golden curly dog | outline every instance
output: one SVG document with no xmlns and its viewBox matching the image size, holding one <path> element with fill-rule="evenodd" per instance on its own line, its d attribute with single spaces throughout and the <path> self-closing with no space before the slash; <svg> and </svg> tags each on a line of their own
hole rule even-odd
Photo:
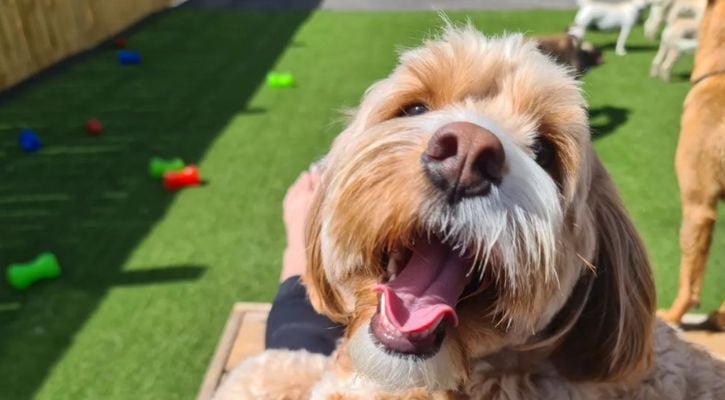
<svg viewBox="0 0 725 400">
<path fill-rule="evenodd" d="M 718 200 L 725 200 L 725 0 L 708 0 L 699 34 L 700 44 L 696 52 L 694 68 L 690 79 L 692 86 L 684 102 L 680 133 L 675 162 L 682 204 L 682 221 L 680 233 L 681 258 L 680 267 L 680 282 L 678 294 L 670 309 L 661 314 L 664 320 L 677 324 L 691 307 L 699 304 L 709 249 L 717 215 Z M 713 328 L 725 330 L 725 301 L 718 310 L 710 315 L 710 323 Z"/>
<path fill-rule="evenodd" d="M 446 28 L 442 36 L 403 54 L 393 74 L 369 88 L 349 124 L 332 145 L 308 224 L 308 270 L 304 279 L 316 310 L 347 326 L 346 335 L 330 359 L 300 351 L 268 351 L 243 362 L 223 382 L 216 399 L 626 399 L 725 399 L 725 364 L 680 339 L 668 326 L 655 321 L 653 281 L 647 255 L 611 181 L 591 146 L 585 103 L 579 85 L 566 68 L 558 65 L 517 34 L 488 39 L 470 26 Z"/>
</svg>

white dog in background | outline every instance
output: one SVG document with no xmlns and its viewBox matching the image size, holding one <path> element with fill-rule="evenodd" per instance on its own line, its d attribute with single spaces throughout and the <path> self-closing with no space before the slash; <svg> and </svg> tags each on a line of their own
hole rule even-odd
<svg viewBox="0 0 725 400">
<path fill-rule="evenodd" d="M 650 0 L 651 7 L 648 17 L 644 24 L 644 34 L 647 39 L 651 40 L 655 40 L 659 29 L 661 25 L 664 21 L 674 0 Z"/>
<path fill-rule="evenodd" d="M 659 29 L 663 22 L 668 26 L 678 19 L 688 19 L 693 18 L 701 19 L 707 0 L 649 0 L 651 7 L 648 17 L 644 24 L 644 34 L 647 39 L 651 40 L 655 40 Z"/>
<path fill-rule="evenodd" d="M 606 30 L 621 29 L 616 44 L 615 53 L 620 56 L 626 54 L 625 44 L 628 36 L 632 28 L 637 22 L 640 11 L 648 4 L 647 0 L 632 0 L 624 2 L 614 3 L 597 0 L 578 0 L 579 8 L 575 18 L 575 25 L 583 29 L 593 26 L 601 30 Z"/>
<path fill-rule="evenodd" d="M 653 60 L 649 76 L 655 77 L 659 76 L 663 81 L 669 81 L 672 67 L 682 54 L 694 52 L 698 43 L 697 37 L 700 23 L 706 6 L 706 0 L 674 0 L 667 11 L 666 25 L 663 31 L 658 52 Z M 653 32 L 646 31 L 646 35 L 650 34 L 654 37 L 657 27 L 649 27 Z"/>
</svg>

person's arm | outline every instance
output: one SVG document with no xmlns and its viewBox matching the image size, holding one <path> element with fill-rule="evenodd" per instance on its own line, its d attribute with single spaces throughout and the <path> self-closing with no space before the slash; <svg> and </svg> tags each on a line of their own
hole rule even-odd
<svg viewBox="0 0 725 400">
<path fill-rule="evenodd" d="M 337 341 L 343 334 L 344 328 L 316 312 L 309 301 L 305 287 L 301 284 L 300 277 L 306 266 L 306 261 L 304 238 L 304 225 L 315 192 L 319 184 L 319 172 L 313 168 L 308 172 L 303 172 L 288 190 L 283 203 L 284 221 L 287 237 L 287 246 L 284 253 L 282 270 L 280 276 L 281 283 L 269 314 L 265 335 L 265 348 L 270 349 L 285 349 L 296 350 L 303 349 L 314 353 L 331 354 L 335 348 Z"/>
</svg>

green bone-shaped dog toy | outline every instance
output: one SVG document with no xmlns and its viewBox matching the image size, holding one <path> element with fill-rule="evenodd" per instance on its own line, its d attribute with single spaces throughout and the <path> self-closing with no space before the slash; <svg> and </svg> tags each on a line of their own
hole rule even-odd
<svg viewBox="0 0 725 400">
<path fill-rule="evenodd" d="M 269 87 L 276 88 L 290 88 L 295 86 L 295 80 L 292 74 L 290 73 L 271 72 L 267 74 L 267 83 Z"/>
<path fill-rule="evenodd" d="M 184 161 L 180 158 L 167 159 L 163 159 L 158 157 L 152 157 L 149 163 L 149 172 L 152 177 L 157 178 L 161 178 L 165 173 L 179 171 L 183 170 L 185 166 Z"/>
<path fill-rule="evenodd" d="M 30 262 L 24 263 L 19 263 L 11 264 L 7 270 L 7 278 L 8 282 L 13 288 L 21 290 L 25 289 L 37 281 L 43 279 L 57 278 L 61 272 L 56 256 L 49 252 L 44 252 Z"/>
</svg>

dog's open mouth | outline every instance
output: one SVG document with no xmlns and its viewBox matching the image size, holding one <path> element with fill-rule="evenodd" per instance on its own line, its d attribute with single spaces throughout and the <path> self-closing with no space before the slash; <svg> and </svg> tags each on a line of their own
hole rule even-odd
<svg viewBox="0 0 725 400">
<path fill-rule="evenodd" d="M 371 334 L 387 351 L 424 357 L 437 353 L 445 333 L 444 324 L 455 326 L 459 323 L 455 306 L 461 298 L 480 287 L 478 274 L 469 274 L 474 262 L 472 258 L 461 256 L 459 251 L 455 250 L 435 236 L 418 238 L 412 248 L 394 252 L 387 259 L 387 274 L 388 280 L 375 286 L 375 290 L 380 294 L 378 309 L 371 322 Z"/>
</svg>

